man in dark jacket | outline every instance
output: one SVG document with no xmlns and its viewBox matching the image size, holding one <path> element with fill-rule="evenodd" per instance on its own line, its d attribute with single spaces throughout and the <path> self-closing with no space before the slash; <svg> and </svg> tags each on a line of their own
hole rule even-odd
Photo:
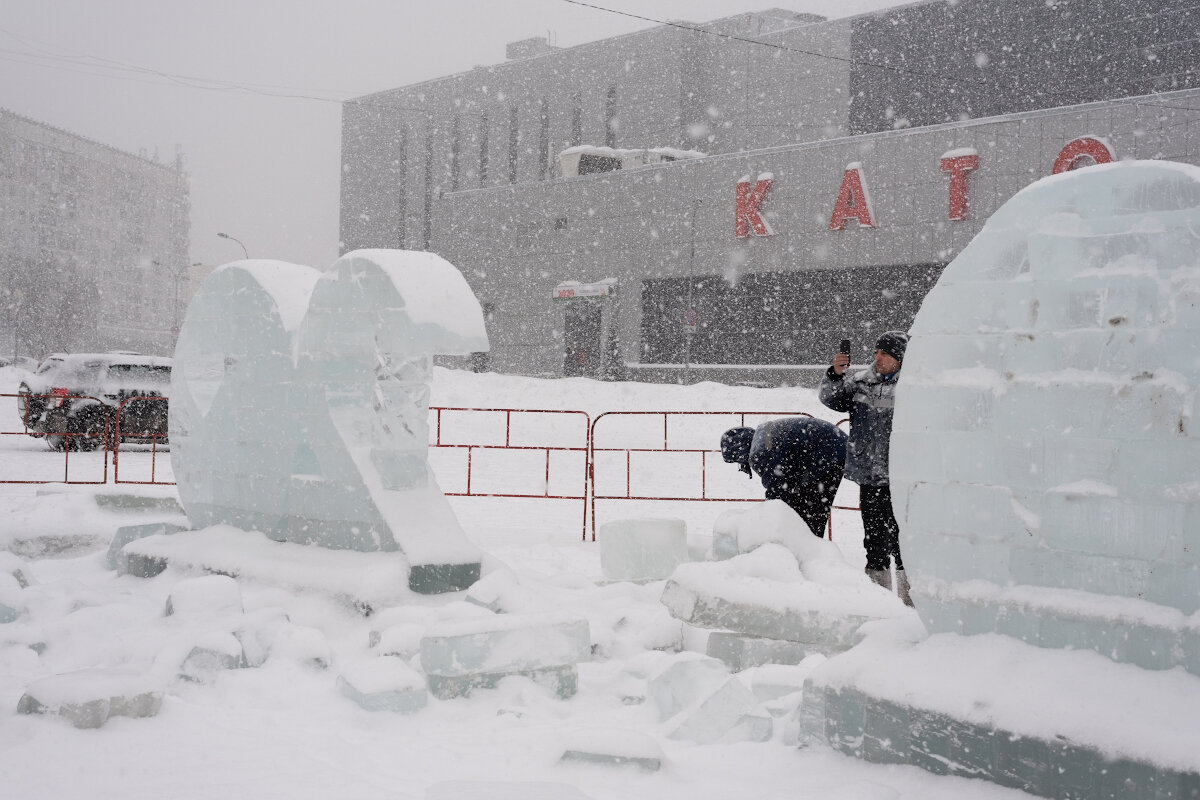
<svg viewBox="0 0 1200 800">
<path fill-rule="evenodd" d="M 911 605 L 908 580 L 905 574 L 898 541 L 899 529 L 892 509 L 889 473 L 889 446 L 893 419 L 895 390 L 908 340 L 907 334 L 890 330 L 878 338 L 872 366 L 847 376 L 849 355 L 842 353 L 837 354 L 821 382 L 819 396 L 822 403 L 833 410 L 850 413 L 850 429 L 846 477 L 859 484 L 867 562 L 865 571 L 873 580 L 886 588 L 891 588 L 890 559 L 895 561 L 897 580 L 896 592 L 905 603 Z"/>
<path fill-rule="evenodd" d="M 766 490 L 766 499 L 781 499 L 796 511 L 818 538 L 823 536 L 834 498 L 842 477 L 846 453 L 847 436 L 833 424 L 813 417 L 789 417 L 764 423 L 756 428 L 740 427 L 726 431 L 721 440 L 722 455 L 726 462 L 739 464 L 740 469 L 749 475 L 758 474 Z"/>
</svg>

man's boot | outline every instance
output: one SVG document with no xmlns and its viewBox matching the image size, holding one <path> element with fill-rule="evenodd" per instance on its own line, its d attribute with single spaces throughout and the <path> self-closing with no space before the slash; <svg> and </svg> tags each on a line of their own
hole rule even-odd
<svg viewBox="0 0 1200 800">
<path fill-rule="evenodd" d="M 900 569 L 896 571 L 896 592 L 898 596 L 906 606 L 913 607 L 914 605 L 910 596 L 910 584 L 904 569 Z"/>
<path fill-rule="evenodd" d="M 889 569 L 877 570 L 873 570 L 868 567 L 865 571 L 866 575 L 874 582 L 886 589 L 891 590 L 891 572 Z"/>
</svg>

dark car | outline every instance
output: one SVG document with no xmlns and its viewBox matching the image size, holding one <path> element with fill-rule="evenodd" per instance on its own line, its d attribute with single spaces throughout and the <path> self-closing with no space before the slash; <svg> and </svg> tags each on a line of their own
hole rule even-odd
<svg viewBox="0 0 1200 800">
<path fill-rule="evenodd" d="M 27 433 L 36 437 L 45 437 L 50 448 L 90 450 L 105 444 L 112 445 L 119 430 L 120 442 L 167 444 L 168 395 L 172 365 L 172 359 L 127 353 L 55 354 L 43 360 L 34 374 L 20 384 L 18 410 Z"/>
</svg>

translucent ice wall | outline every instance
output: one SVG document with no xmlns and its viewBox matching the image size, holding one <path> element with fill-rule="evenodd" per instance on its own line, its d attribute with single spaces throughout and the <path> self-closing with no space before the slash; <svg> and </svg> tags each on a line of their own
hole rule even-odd
<svg viewBox="0 0 1200 800">
<path fill-rule="evenodd" d="M 421 592 L 464 587 L 478 577 L 479 552 L 465 538 L 427 463 L 429 382 L 433 354 L 462 354 L 489 349 L 480 306 L 458 270 L 435 254 L 365 249 L 347 254 L 322 274 L 308 268 L 276 262 L 243 261 L 220 268 L 203 285 L 190 306 L 177 345 L 171 420 L 173 461 L 181 498 L 193 526 L 221 523 L 263 532 L 274 539 L 341 549 L 403 551 L 412 568 L 411 586 Z"/>
<path fill-rule="evenodd" d="M 208 276 L 190 303 L 176 345 L 169 419 L 172 464 L 181 500 L 194 527 L 201 528 L 224 522 L 246 530 L 275 531 L 279 526 L 290 489 L 293 458 L 291 444 L 297 437 L 296 417 L 292 410 L 295 398 L 294 339 L 320 272 L 309 267 L 277 261 L 253 260 L 223 265 Z"/>
<path fill-rule="evenodd" d="M 1042 646 L 1084 648 L 1153 669 L 1180 665 L 1200 675 L 1200 445 L 1193 413 L 1200 376 L 1200 168 L 1167 162 L 1129 162 L 1088 168 L 1042 179 L 1008 201 L 946 270 L 917 315 L 898 393 L 891 450 L 893 496 L 916 605 L 930 631 L 972 633 L 999 631 Z"/>
</svg>

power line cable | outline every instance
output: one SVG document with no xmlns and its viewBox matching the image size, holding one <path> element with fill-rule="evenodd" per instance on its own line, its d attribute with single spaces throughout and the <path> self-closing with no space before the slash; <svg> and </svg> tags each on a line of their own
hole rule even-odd
<svg viewBox="0 0 1200 800">
<path fill-rule="evenodd" d="M 44 51 L 39 52 L 30 41 L 0 27 L 0 32 L 17 40 L 26 46 L 35 48 L 32 52 L 0 47 L 0 60 L 109 79 L 161 85 L 165 84 L 191 89 L 222 92 L 239 92 L 252 95 L 288 99 L 299 99 L 343 105 L 352 101 L 356 106 L 406 111 L 428 116 L 434 114 L 435 110 L 355 98 L 372 96 L 343 90 L 324 96 L 312 92 L 317 91 L 270 84 L 257 84 L 185 75 L 112 60 L 84 53 L 57 55 Z"/>
<path fill-rule="evenodd" d="M 129 73 L 156 78 L 188 88 L 223 91 L 231 90 L 267 96 L 341 103 L 350 92 L 341 89 L 322 97 L 310 89 L 274 84 L 257 84 L 175 73 L 84 53 L 73 53 L 43 42 L 37 42 L 0 27 L 0 32 L 19 42 L 30 50 L 24 51 L 7 48 L 0 48 L 1 53 L 35 60 L 22 62 L 44 67 L 52 64 L 37 64 L 36 60 L 63 63 L 78 68 L 72 71 L 104 77 L 126 79 L 109 73 Z M 54 53 L 44 47 L 59 51 Z M 20 61 L 9 57 L 9 61 Z"/>
<path fill-rule="evenodd" d="M 561 0 L 561 2 L 684 30 L 734 41 L 841 62 L 856 66 L 864 66 L 886 71 L 918 77 L 933 78 L 952 83 L 964 83 L 961 79 L 940 74 L 908 69 L 846 57 L 826 54 L 783 45 L 770 43 L 673 21 L 660 19 L 614 9 L 579 0 Z"/>
</svg>

